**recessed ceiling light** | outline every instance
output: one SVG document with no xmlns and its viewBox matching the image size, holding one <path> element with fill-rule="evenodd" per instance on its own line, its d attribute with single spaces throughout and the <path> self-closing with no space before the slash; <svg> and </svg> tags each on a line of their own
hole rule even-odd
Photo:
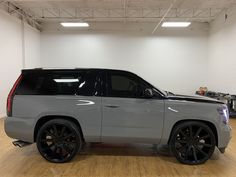
<svg viewBox="0 0 236 177">
<path fill-rule="evenodd" d="M 89 24 L 85 22 L 63 22 L 60 24 L 64 27 L 89 27 Z"/>
<path fill-rule="evenodd" d="M 163 24 L 162 22 L 162 27 L 187 27 L 192 23 L 190 22 L 164 22 Z"/>
</svg>

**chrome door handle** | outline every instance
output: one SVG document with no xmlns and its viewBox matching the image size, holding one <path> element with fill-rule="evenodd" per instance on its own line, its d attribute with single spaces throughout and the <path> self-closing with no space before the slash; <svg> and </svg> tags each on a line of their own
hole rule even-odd
<svg viewBox="0 0 236 177">
<path fill-rule="evenodd" d="M 118 108 L 120 106 L 116 105 L 105 105 L 106 107 L 111 108 Z"/>
</svg>

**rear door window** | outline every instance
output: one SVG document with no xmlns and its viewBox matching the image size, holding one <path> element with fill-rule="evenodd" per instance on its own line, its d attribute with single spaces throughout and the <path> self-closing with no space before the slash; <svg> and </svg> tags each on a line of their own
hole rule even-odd
<svg viewBox="0 0 236 177">
<path fill-rule="evenodd" d="M 99 96 L 99 86 L 100 88 L 98 74 L 94 71 L 79 71 L 77 72 L 52 72 L 48 73 L 44 72 L 37 73 L 31 72 L 33 73 L 28 73 L 23 75 L 23 78 L 16 91 L 16 95 L 74 95 L 91 96 L 96 95 L 94 96 Z"/>
</svg>

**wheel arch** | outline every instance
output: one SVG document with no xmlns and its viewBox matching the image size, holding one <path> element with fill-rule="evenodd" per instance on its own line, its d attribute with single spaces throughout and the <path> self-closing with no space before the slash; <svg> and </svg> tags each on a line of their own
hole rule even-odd
<svg viewBox="0 0 236 177">
<path fill-rule="evenodd" d="M 214 135 L 215 135 L 216 141 L 216 145 L 218 148 L 218 135 L 216 127 L 213 123 L 205 120 L 191 119 L 187 119 L 183 120 L 180 120 L 175 123 L 171 130 L 171 132 L 168 140 L 168 144 L 169 144 L 174 128 L 178 125 L 184 122 L 194 121 L 199 122 L 201 122 L 205 124 L 212 130 Z"/>
<path fill-rule="evenodd" d="M 40 127 L 47 122 L 54 119 L 63 119 L 68 120 L 76 124 L 76 125 L 82 136 L 82 140 L 84 141 L 84 137 L 82 129 L 80 124 L 78 120 L 75 118 L 71 116 L 59 115 L 45 115 L 47 116 L 42 116 L 42 117 L 38 119 L 35 125 L 34 132 L 34 143 L 36 140 L 36 138 Z"/>
</svg>

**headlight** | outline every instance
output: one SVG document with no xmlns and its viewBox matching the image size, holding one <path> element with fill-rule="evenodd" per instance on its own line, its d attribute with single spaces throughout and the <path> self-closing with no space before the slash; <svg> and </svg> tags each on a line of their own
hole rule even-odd
<svg viewBox="0 0 236 177">
<path fill-rule="evenodd" d="M 228 109 L 226 105 L 222 105 L 224 106 L 221 106 L 218 108 L 217 109 L 218 112 L 222 121 L 224 122 L 222 123 L 228 124 L 229 120 L 229 114 Z"/>
</svg>

